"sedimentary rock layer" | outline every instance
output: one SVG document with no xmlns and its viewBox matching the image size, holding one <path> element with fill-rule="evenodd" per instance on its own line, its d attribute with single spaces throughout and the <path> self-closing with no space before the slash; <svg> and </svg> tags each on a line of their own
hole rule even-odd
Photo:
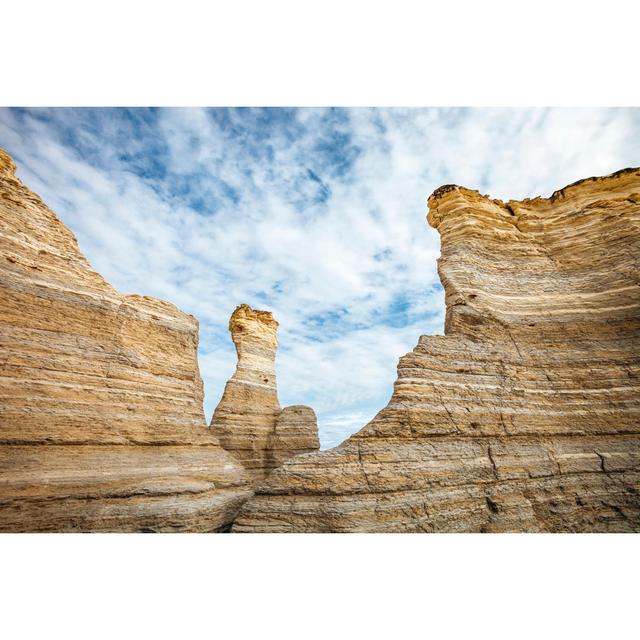
<svg viewBox="0 0 640 640">
<path fill-rule="evenodd" d="M 272 469 L 281 466 L 285 461 L 294 456 L 306 453 L 318 451 L 320 447 L 316 414 L 312 408 L 304 405 L 286 406 L 278 415 L 272 432 L 269 436 L 267 442 L 267 453 L 268 467 Z"/>
<path fill-rule="evenodd" d="M 75 237 L 42 202 L 15 177 L 15 166 L 7 154 L 0 149 L 0 398 L 0 531 L 55 531 L 78 530 L 105 531 L 212 531 L 227 528 L 243 500 L 251 494 L 248 476 L 206 427 L 202 406 L 203 391 L 197 363 L 197 320 L 165 302 L 136 295 L 121 296 L 92 268 L 79 250 Z"/>
<path fill-rule="evenodd" d="M 229 321 L 229 327 L 236 349 L 238 358 L 236 370 L 226 385 L 223 396 L 212 417 L 211 430 L 218 436 L 223 447 L 239 459 L 255 480 L 260 480 L 293 455 L 319 450 L 316 415 L 310 407 L 292 406 L 281 409 L 277 394 L 275 362 L 277 347 L 276 333 L 278 324 L 270 312 L 255 310 L 244 304 L 236 308 Z"/>
<path fill-rule="evenodd" d="M 422 336 L 413 352 L 401 357 L 392 400 L 366 427 L 333 450 L 295 458 L 273 472 L 241 510 L 233 531 L 640 531 L 640 169 L 628 169 L 606 177 L 583 180 L 554 193 L 552 197 L 504 203 L 452 184 L 439 189 L 429 198 L 429 223 L 439 231 L 443 248 L 438 270 L 445 289 L 447 310 L 445 336 Z"/>
</svg>

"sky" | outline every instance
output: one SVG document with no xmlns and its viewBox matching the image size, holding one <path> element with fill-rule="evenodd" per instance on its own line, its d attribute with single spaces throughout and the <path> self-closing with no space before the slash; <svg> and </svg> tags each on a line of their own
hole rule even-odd
<svg viewBox="0 0 640 640">
<path fill-rule="evenodd" d="M 390 399 L 399 357 L 414 349 L 420 335 L 443 333 L 444 295 L 437 274 L 439 235 L 426 224 L 427 198 L 441 184 L 456 183 L 504 200 L 547 195 L 575 180 L 640 165 L 640 109 L 312 108 L 0 109 L 0 146 L 10 153 L 18 165 L 17 176 L 44 200 L 76 235 L 81 249 L 95 269 L 123 294 L 136 293 L 168 300 L 200 321 L 199 367 L 205 384 L 205 410 L 208 421 L 237 362 L 227 325 L 230 314 L 240 302 L 271 311 L 280 324 L 277 363 L 278 388 L 281 405 L 308 404 L 317 412 L 322 449 L 334 446 L 364 426 Z"/>
</svg>

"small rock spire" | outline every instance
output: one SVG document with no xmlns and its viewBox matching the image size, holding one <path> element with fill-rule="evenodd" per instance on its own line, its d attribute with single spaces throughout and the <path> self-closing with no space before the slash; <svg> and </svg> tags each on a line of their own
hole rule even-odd
<svg viewBox="0 0 640 640">
<path fill-rule="evenodd" d="M 272 470 L 294 455 L 319 450 L 319 444 L 316 415 L 311 407 L 297 406 L 281 409 L 277 394 L 275 360 L 278 343 L 276 335 L 278 324 L 271 312 L 255 310 L 243 303 L 234 310 L 229 322 L 229 329 L 236 348 L 238 359 L 235 372 L 226 384 L 222 398 L 214 412 L 210 426 L 225 449 L 237 457 L 257 481 L 265 477 Z"/>
</svg>

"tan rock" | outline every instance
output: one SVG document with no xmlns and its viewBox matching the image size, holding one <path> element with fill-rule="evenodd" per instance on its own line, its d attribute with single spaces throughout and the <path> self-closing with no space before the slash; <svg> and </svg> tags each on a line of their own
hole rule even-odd
<svg viewBox="0 0 640 640">
<path fill-rule="evenodd" d="M 218 436 L 223 447 L 237 458 L 252 475 L 255 480 L 260 480 L 290 457 L 320 449 L 315 412 L 307 406 L 292 406 L 281 409 L 277 394 L 275 362 L 277 347 L 276 333 L 278 324 L 270 312 L 255 310 L 244 304 L 237 307 L 230 318 L 229 327 L 238 355 L 236 370 L 226 385 L 223 396 L 212 417 L 211 430 Z"/>
<path fill-rule="evenodd" d="M 16 179 L 14 162 L 0 149 L 0 396 L 0 531 L 55 531 L 78 530 L 103 531 L 213 531 L 227 528 L 243 500 L 251 494 L 249 480 L 241 466 L 221 448 L 217 439 L 206 427 L 202 406 L 203 391 L 197 363 L 197 320 L 165 302 L 136 295 L 122 296 L 94 271 L 79 250 L 75 237 L 37 196 Z"/>
<path fill-rule="evenodd" d="M 606 177 L 583 180 L 554 193 L 552 197 L 504 203 L 452 184 L 437 190 L 429 200 L 429 221 L 441 234 L 442 252 L 438 267 L 446 295 L 446 336 L 422 336 L 413 352 L 401 357 L 392 400 L 367 426 L 335 449 L 290 459 L 258 487 L 256 495 L 244 505 L 233 527 L 233 531 L 640 531 L 640 169 L 628 169 Z"/>
<path fill-rule="evenodd" d="M 267 441 L 268 465 L 272 469 L 281 466 L 285 461 L 294 456 L 319 450 L 320 445 L 318 435 L 317 420 L 314 410 L 310 407 L 302 405 L 286 406 L 277 416 L 274 428 Z"/>
</svg>

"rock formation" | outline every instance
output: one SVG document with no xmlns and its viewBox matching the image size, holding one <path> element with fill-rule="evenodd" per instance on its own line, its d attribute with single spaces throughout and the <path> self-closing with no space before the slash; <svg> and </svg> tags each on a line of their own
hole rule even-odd
<svg viewBox="0 0 640 640">
<path fill-rule="evenodd" d="M 478 531 L 640 531 L 640 169 L 627 169 L 606 177 L 583 180 L 545 198 L 504 203 L 451 184 L 439 189 L 429 198 L 429 223 L 439 231 L 443 248 L 438 270 L 445 289 L 447 310 L 445 336 L 422 336 L 413 352 L 401 357 L 391 402 L 366 427 L 333 450 L 294 458 L 273 472 L 244 506 L 234 524 L 233 531 Z"/>
<path fill-rule="evenodd" d="M 75 237 L 41 201 L 14 176 L 15 166 L 7 154 L 0 149 L 0 340 L 2 344 L 0 375 L 0 531 L 56 531 L 79 530 L 104 531 L 213 531 L 227 529 L 242 502 L 252 493 L 248 476 L 206 427 L 202 405 L 203 390 L 197 363 L 197 321 L 166 302 L 135 295 L 120 296 L 100 275 L 94 272 L 79 250 Z"/>
<path fill-rule="evenodd" d="M 238 360 L 235 373 L 227 383 L 221 400 L 212 417 L 211 430 L 218 436 L 223 447 L 237 457 L 256 480 L 260 480 L 286 460 L 295 455 L 318 450 L 319 444 L 316 416 L 311 408 L 303 406 L 292 406 L 281 409 L 277 394 L 275 363 L 277 344 L 276 332 L 278 324 L 270 312 L 255 310 L 244 304 L 236 308 L 230 319 L 229 327 L 237 352 Z"/>
<path fill-rule="evenodd" d="M 284 408 L 277 416 L 273 431 L 267 441 L 267 466 L 272 469 L 279 467 L 287 460 L 294 456 L 318 451 L 320 447 L 316 414 L 311 407 L 303 405 L 292 405 Z"/>
<path fill-rule="evenodd" d="M 256 531 L 640 531 L 640 169 L 630 169 L 573 184 L 547 198 L 504 203 L 452 184 L 438 189 L 429 200 L 429 222 L 442 236 L 440 275 L 445 289 L 447 312 L 444 336 L 422 336 L 413 352 L 401 357 L 392 400 L 365 428 L 334 449 L 319 453 L 315 413 L 306 406 L 280 408 L 275 382 L 276 323 L 271 314 L 240 305 L 229 322 L 239 359 L 208 430 L 202 412 L 202 385 L 197 366 L 197 321 L 164 301 L 116 292 L 82 257 L 73 234 L 15 176 L 13 161 L 0 149 L 0 531 L 223 531 Z"/>
</svg>

